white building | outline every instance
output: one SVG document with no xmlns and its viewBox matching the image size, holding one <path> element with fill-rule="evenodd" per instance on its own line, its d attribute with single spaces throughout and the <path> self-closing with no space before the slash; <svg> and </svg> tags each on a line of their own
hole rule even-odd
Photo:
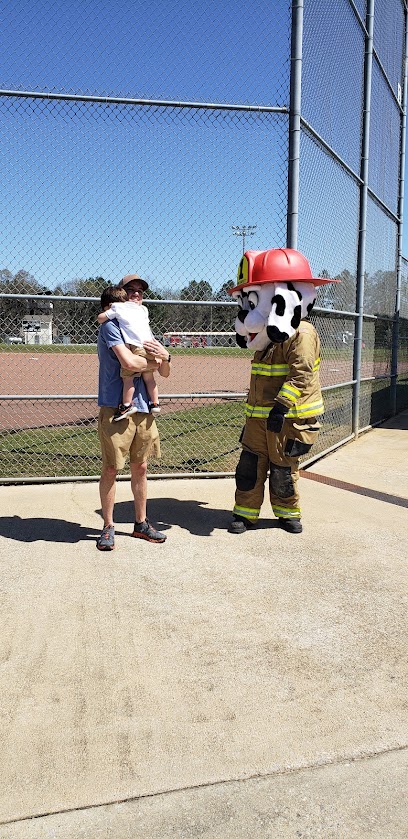
<svg viewBox="0 0 408 839">
<path fill-rule="evenodd" d="M 20 330 L 20 334 L 25 344 L 52 344 L 52 312 L 49 314 L 42 313 L 29 315 L 24 316 Z"/>
</svg>

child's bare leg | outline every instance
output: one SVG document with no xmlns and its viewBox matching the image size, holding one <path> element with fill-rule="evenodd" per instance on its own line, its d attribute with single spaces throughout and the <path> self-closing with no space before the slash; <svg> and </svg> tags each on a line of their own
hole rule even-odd
<svg viewBox="0 0 408 839">
<path fill-rule="evenodd" d="M 146 385 L 150 401 L 153 405 L 157 406 L 159 401 L 158 388 L 153 373 L 149 372 L 142 373 L 142 377 Z M 151 413 L 159 413 L 161 409 L 153 409 Z"/>
<path fill-rule="evenodd" d="M 115 422 L 120 420 L 126 418 L 137 411 L 137 407 L 133 405 L 134 385 L 133 377 L 123 376 L 122 379 L 123 384 L 122 395 L 122 404 L 118 406 L 113 418 Z"/>
<path fill-rule="evenodd" d="M 123 391 L 122 402 L 126 405 L 131 403 L 133 399 L 134 387 L 134 382 L 133 377 L 124 377 L 122 381 L 123 381 Z"/>
</svg>

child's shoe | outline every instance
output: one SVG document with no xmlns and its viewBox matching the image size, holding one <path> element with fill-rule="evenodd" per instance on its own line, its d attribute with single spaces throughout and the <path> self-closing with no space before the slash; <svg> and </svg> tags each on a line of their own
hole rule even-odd
<svg viewBox="0 0 408 839">
<path fill-rule="evenodd" d="M 127 417 L 137 412 L 137 407 L 131 403 L 129 404 L 125 404 L 121 403 L 118 407 L 114 415 L 113 414 L 113 419 L 115 422 Z"/>
<path fill-rule="evenodd" d="M 161 408 L 159 403 L 154 403 L 150 402 L 149 404 L 149 408 L 150 412 L 153 416 L 158 416 L 161 412 Z"/>
</svg>

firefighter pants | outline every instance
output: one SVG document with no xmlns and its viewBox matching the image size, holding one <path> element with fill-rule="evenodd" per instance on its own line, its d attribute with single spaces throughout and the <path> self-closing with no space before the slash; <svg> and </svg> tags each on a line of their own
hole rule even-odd
<svg viewBox="0 0 408 839">
<path fill-rule="evenodd" d="M 320 424 L 315 416 L 307 419 L 285 419 L 283 427 L 279 434 L 267 431 L 266 419 L 248 418 L 241 436 L 242 450 L 236 471 L 236 486 L 234 514 L 253 522 L 257 522 L 263 501 L 266 480 L 269 470 L 269 496 L 274 515 L 279 518 L 290 518 L 299 519 L 301 515 L 298 487 L 300 457 L 308 452 L 317 438 L 320 428 Z"/>
</svg>

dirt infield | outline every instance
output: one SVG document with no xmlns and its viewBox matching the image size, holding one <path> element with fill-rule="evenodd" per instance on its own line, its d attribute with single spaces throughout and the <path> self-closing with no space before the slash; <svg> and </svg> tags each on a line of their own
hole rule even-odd
<svg viewBox="0 0 408 839">
<path fill-rule="evenodd" d="M 5 395 L 92 395 L 97 393 L 98 371 L 98 359 L 96 354 L 38 353 L 34 354 L 10 353 L 0 353 L 0 361 L 2 372 L 1 392 Z M 250 366 L 250 359 L 246 358 L 210 355 L 205 356 L 201 354 L 175 357 L 172 364 L 171 376 L 167 380 L 158 376 L 160 394 L 179 394 L 225 392 L 245 392 L 249 386 Z M 352 377 L 352 358 L 345 359 L 322 359 L 321 379 L 323 387 L 349 381 Z M 389 373 L 387 362 L 363 362 L 363 377 Z"/>
<path fill-rule="evenodd" d="M 96 396 L 98 384 L 98 358 L 96 354 L 40 353 L 0 353 L 2 376 L 1 392 L 5 395 L 23 397 L 21 401 L 3 399 L 0 403 L 0 429 L 7 430 L 40 427 L 93 420 L 98 412 L 96 399 L 60 400 L 29 400 L 29 396 Z M 250 357 L 213 355 L 209 354 L 174 356 L 171 375 L 168 379 L 157 377 L 161 396 L 173 395 L 246 393 L 249 385 L 250 371 Z M 321 370 L 322 386 L 328 386 L 352 380 L 352 359 L 348 358 L 323 360 Z M 363 377 L 389 373 L 386 363 L 365 362 L 363 366 Z M 163 411 L 180 410 L 191 406 L 189 402 L 164 400 Z"/>
<path fill-rule="evenodd" d="M 39 354 L 0 353 L 3 373 L 1 389 L 4 395 L 43 396 L 96 396 L 98 385 L 98 358 L 96 354 L 43 353 Z M 248 386 L 250 371 L 250 359 L 234 357 L 197 356 L 177 357 L 172 364 L 171 378 L 165 379 L 157 376 L 161 396 L 172 395 L 245 392 Z M 20 401 L 10 400 L 0 400 L 0 429 L 6 430 L 34 428 L 90 421 L 98 414 L 97 399 L 54 400 L 42 400 L 25 398 Z M 162 413 L 191 407 L 191 402 L 178 399 L 173 401 L 164 400 Z"/>
<path fill-rule="evenodd" d="M 44 353 L 38 354 L 0 353 L 0 361 L 3 372 L 1 389 L 3 394 L 16 395 L 91 395 L 97 393 L 98 381 L 98 358 L 96 354 L 70 354 Z M 198 356 L 181 356 L 174 359 L 170 379 L 158 378 L 160 394 L 174 394 L 228 392 L 242 392 L 247 390 L 250 372 L 250 360 L 245 358 L 196 355 Z"/>
</svg>

